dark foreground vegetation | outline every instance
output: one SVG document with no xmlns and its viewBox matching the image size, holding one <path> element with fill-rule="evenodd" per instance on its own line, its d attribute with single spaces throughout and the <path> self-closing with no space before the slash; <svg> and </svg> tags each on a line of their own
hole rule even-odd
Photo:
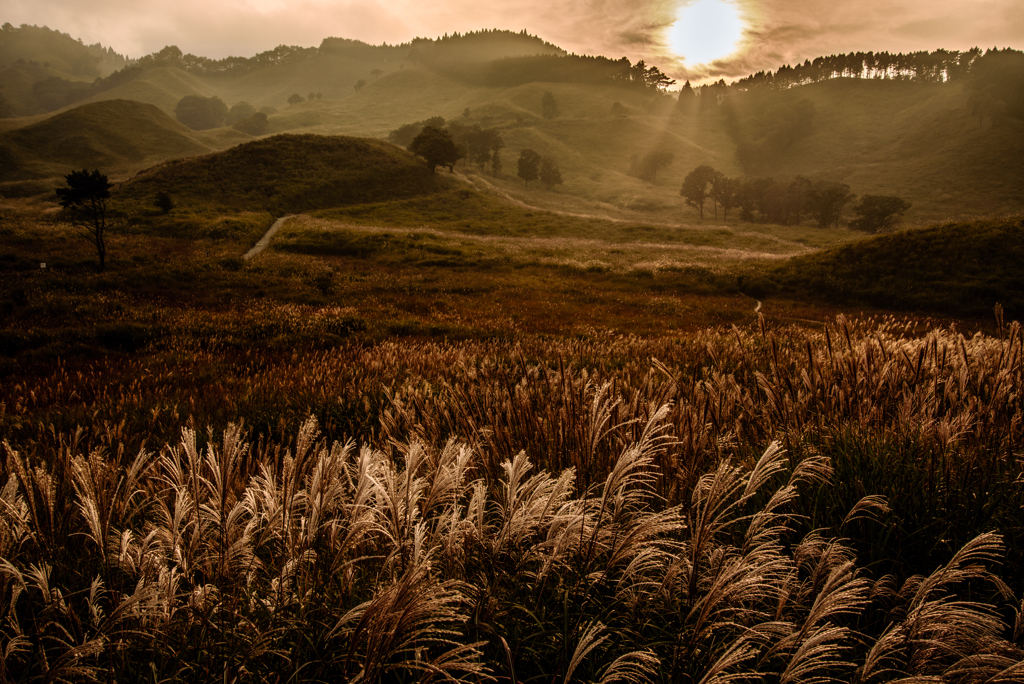
<svg viewBox="0 0 1024 684">
<path fill-rule="evenodd" d="M 9 681 L 68 680 L 390 681 L 738 681 L 1019 681 L 1022 674 L 1024 527 L 1021 384 L 1024 343 L 1018 324 L 969 338 L 947 327 L 916 335 L 911 322 L 840 319 L 818 330 L 761 324 L 651 340 L 617 335 L 451 343 L 406 341 L 291 352 L 159 348 L 20 379 L 2 390 L 6 485 L 2 493 L 3 673 Z M 84 430 L 69 427 L 72 415 L 89 416 Z"/>
</svg>

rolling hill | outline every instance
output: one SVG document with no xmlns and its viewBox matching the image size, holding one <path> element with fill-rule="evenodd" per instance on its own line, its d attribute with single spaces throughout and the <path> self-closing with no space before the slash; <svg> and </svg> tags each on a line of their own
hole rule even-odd
<svg viewBox="0 0 1024 684">
<path fill-rule="evenodd" d="M 72 168 L 139 169 L 166 159 L 209 152 L 211 148 L 196 138 L 192 132 L 171 118 L 156 106 L 133 101 L 115 100 L 83 105 L 36 123 L 0 134 L 0 181 L 11 181 L 32 178 L 45 178 L 65 174 Z"/>
<path fill-rule="evenodd" d="M 1024 314 L 1024 275 L 1019 267 L 1024 261 L 1024 218 L 1013 218 L 952 223 L 878 236 L 806 256 L 795 257 L 776 269 L 771 277 L 775 280 L 777 293 L 817 299 L 835 304 L 853 304 L 916 312 L 985 318 L 991 317 L 995 303 L 1002 305 L 1007 320 L 1020 319 Z"/>
<path fill-rule="evenodd" d="M 115 189 L 115 197 L 123 202 L 146 202 L 160 192 L 171 193 L 177 205 L 187 209 L 265 210 L 280 215 L 346 205 L 412 197 L 436 192 L 450 186 L 450 180 L 438 174 L 432 174 L 423 162 L 404 150 L 382 141 L 338 136 L 297 135 L 283 134 L 245 143 L 222 152 L 164 163 L 134 177 Z"/>
</svg>

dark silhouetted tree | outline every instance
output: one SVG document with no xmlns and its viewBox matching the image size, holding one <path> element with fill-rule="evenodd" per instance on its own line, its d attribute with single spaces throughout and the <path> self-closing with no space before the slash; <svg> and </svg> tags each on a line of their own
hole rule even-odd
<svg viewBox="0 0 1024 684">
<path fill-rule="evenodd" d="M 701 165 L 696 168 L 685 177 L 679 194 L 684 197 L 687 205 L 697 208 L 702 219 L 704 203 L 709 195 L 711 185 L 717 173 L 713 168 L 707 165 Z"/>
<path fill-rule="evenodd" d="M 452 138 L 451 134 L 446 130 L 431 125 L 425 127 L 417 134 L 408 147 L 409 151 L 425 159 L 433 174 L 437 166 L 444 166 L 452 171 L 456 162 L 462 157 Z"/>
<path fill-rule="evenodd" d="M 107 228 L 106 209 L 106 200 L 111 196 L 109 191 L 112 186 L 106 175 L 102 174 L 97 170 L 90 172 L 84 169 L 80 171 L 73 171 L 64 177 L 68 187 L 56 189 L 58 200 L 66 216 L 73 225 L 80 229 L 93 244 L 97 251 L 100 272 L 105 269 L 106 246 L 105 241 Z"/>
<path fill-rule="evenodd" d="M 551 190 L 556 185 L 564 184 L 557 162 L 550 158 L 545 157 L 541 159 L 539 171 L 539 177 L 541 182 L 547 190 Z"/>
<path fill-rule="evenodd" d="M 893 196 L 864 195 L 853 208 L 853 212 L 859 216 L 850 222 L 850 227 L 855 229 L 873 233 L 883 232 L 889 230 L 895 226 L 901 216 L 910 208 L 911 204 L 901 198 Z"/>
<path fill-rule="evenodd" d="M 305 101 L 301 95 L 297 93 L 293 93 L 288 99 L 287 101 L 289 105 L 294 105 Z"/>
<path fill-rule="evenodd" d="M 542 116 L 547 119 L 554 118 L 558 112 L 558 106 L 552 93 L 546 90 L 542 97 L 541 103 L 542 107 Z"/>
<path fill-rule="evenodd" d="M 182 98 L 176 105 L 175 114 L 178 121 L 193 130 L 205 130 L 223 126 L 228 114 L 228 108 L 219 97 L 206 98 L 194 95 L 189 95 Z"/>
<path fill-rule="evenodd" d="M 807 206 L 811 217 L 815 219 L 820 227 L 825 228 L 833 225 L 837 227 L 843 210 L 848 203 L 854 200 L 856 196 L 850 193 L 850 189 L 848 185 L 836 182 L 818 181 L 812 185 L 807 195 Z"/>
<path fill-rule="evenodd" d="M 357 92 L 364 88 L 367 84 L 366 80 L 364 79 L 360 79 L 355 83 L 354 88 Z"/>
<path fill-rule="evenodd" d="M 688 79 L 680 89 L 677 100 L 677 108 L 682 108 L 687 110 L 695 104 L 697 96 L 690 83 Z"/>
<path fill-rule="evenodd" d="M 541 160 L 540 155 L 531 149 L 522 149 L 517 164 L 518 170 L 517 174 L 519 178 L 523 179 L 527 188 L 530 180 L 538 180 Z"/>
</svg>

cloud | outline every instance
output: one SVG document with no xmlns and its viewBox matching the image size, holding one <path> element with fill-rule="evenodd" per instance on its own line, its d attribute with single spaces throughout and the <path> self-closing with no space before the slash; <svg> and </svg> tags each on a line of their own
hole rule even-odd
<svg viewBox="0 0 1024 684">
<path fill-rule="evenodd" d="M 359 39 L 372 44 L 406 42 L 414 38 L 491 28 L 527 31 L 572 52 L 644 60 L 678 79 L 738 78 L 754 71 L 774 69 L 825 54 L 856 51 L 906 51 L 1001 46 L 1020 47 L 1024 33 L 1024 4 L 1016 0 L 860 0 L 856 3 L 827 0 L 730 0 L 740 9 L 746 25 L 741 49 L 734 56 L 695 68 L 686 66 L 667 44 L 667 34 L 680 6 L 696 0 L 367 0 L 91 0 L 5 0 L 5 22 L 47 25 L 92 43 L 100 42 L 130 56 L 140 56 L 174 43 L 187 52 L 218 58 L 230 55 L 248 56 L 280 44 L 317 45 L 327 36 Z"/>
</svg>

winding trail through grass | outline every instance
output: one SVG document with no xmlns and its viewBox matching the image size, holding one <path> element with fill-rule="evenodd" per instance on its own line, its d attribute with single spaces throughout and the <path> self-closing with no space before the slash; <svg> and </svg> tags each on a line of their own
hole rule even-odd
<svg viewBox="0 0 1024 684">
<path fill-rule="evenodd" d="M 260 253 L 269 246 L 271 240 L 284 224 L 289 219 L 293 218 L 298 215 L 286 215 L 276 220 L 273 224 L 260 240 L 247 252 L 243 256 L 243 260 L 249 260 Z"/>
</svg>

